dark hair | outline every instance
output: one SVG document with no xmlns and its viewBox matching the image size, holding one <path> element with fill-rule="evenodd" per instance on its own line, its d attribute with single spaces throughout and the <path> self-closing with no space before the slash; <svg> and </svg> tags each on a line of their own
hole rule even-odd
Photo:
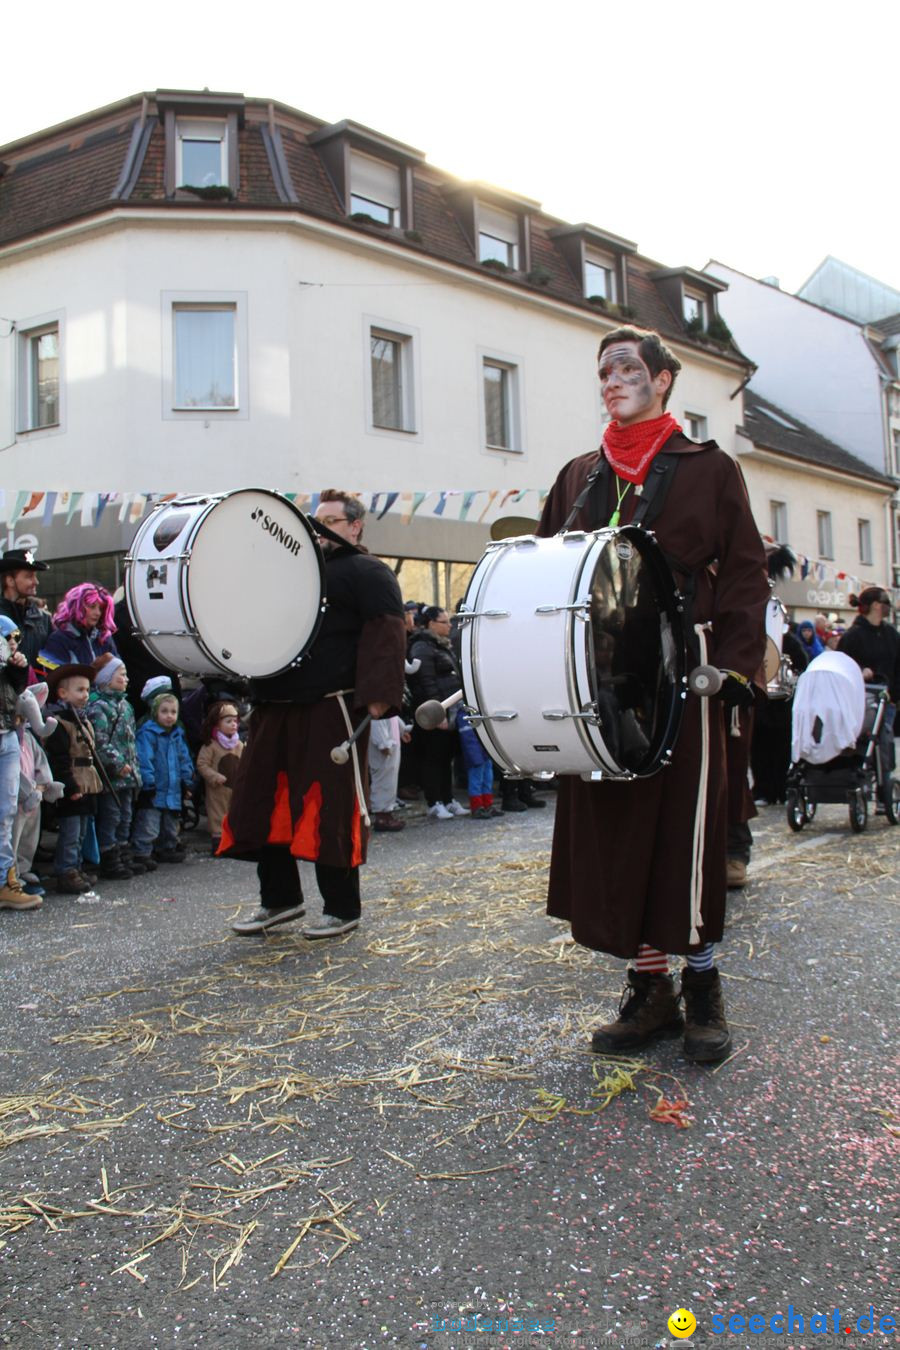
<svg viewBox="0 0 900 1350">
<path fill-rule="evenodd" d="M 440 615 L 447 612 L 445 607 L 441 606 L 427 606 L 422 610 L 421 617 L 421 622 L 422 626 L 426 626 L 430 623 L 438 619 Z"/>
<path fill-rule="evenodd" d="M 879 601 L 890 605 L 892 602 L 885 588 L 878 586 L 871 586 L 864 589 L 859 596 L 852 594 L 848 596 L 850 607 L 857 607 L 863 615 L 868 613 L 873 603 Z"/>
<path fill-rule="evenodd" d="M 348 522 L 363 521 L 366 514 L 366 508 L 359 498 L 339 489 L 326 489 L 320 493 L 320 503 L 331 502 L 340 502 L 344 507 L 345 514 Z"/>
<path fill-rule="evenodd" d="M 629 326 L 613 330 L 601 340 L 597 355 L 598 363 L 607 347 L 625 342 L 636 343 L 641 357 L 653 378 L 667 369 L 673 377 L 663 397 L 663 409 L 667 405 L 678 373 L 681 369 L 681 364 L 675 356 L 663 343 L 656 331 L 639 329 Z"/>
<path fill-rule="evenodd" d="M 210 744 L 213 738 L 213 734 L 219 722 L 224 707 L 234 707 L 236 715 L 240 716 L 240 708 L 236 700 L 226 698 L 217 700 L 208 708 L 201 727 L 201 743 L 205 745 Z"/>
</svg>

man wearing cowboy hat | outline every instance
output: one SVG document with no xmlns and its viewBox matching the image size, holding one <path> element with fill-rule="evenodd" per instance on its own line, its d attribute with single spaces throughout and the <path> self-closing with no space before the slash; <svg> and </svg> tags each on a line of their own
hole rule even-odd
<svg viewBox="0 0 900 1350">
<path fill-rule="evenodd" d="M 0 613 L 10 618 L 17 626 L 21 635 L 19 648 L 30 665 L 34 666 L 42 645 L 50 633 L 51 616 L 37 604 L 34 598 L 38 588 L 37 572 L 48 570 L 48 565 L 36 560 L 31 550 L 12 549 L 6 551 L 0 559 L 0 579 L 2 583 L 2 597 L 0 601 Z"/>
</svg>

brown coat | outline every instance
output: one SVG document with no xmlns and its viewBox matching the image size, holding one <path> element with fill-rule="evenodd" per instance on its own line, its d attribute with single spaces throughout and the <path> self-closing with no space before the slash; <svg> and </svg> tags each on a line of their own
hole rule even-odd
<svg viewBox="0 0 900 1350">
<path fill-rule="evenodd" d="M 221 835 L 223 819 L 229 808 L 232 792 L 232 786 L 244 747 L 242 742 L 233 750 L 228 750 L 214 739 L 200 749 L 196 761 L 196 767 L 204 782 L 204 792 L 207 820 L 211 836 L 216 837 Z"/>
<path fill-rule="evenodd" d="M 571 921 L 573 936 L 582 945 L 625 958 L 634 956 L 641 942 L 674 954 L 691 950 L 691 888 L 695 810 L 698 800 L 701 754 L 701 699 L 689 693 L 672 763 L 648 779 L 591 783 L 570 775 L 560 779 L 549 883 L 548 913 Z M 707 661 L 751 679 L 761 664 L 765 641 L 764 614 L 769 591 L 763 549 L 738 465 L 711 441 L 700 446 L 677 433 L 662 448 L 681 457 L 662 510 L 651 527 L 683 586 L 688 572 L 697 576 L 692 622 L 713 622 Z M 700 944 L 721 939 L 726 898 L 725 855 L 727 812 L 724 729 L 721 703 L 709 708 L 710 747 L 699 927 Z M 560 473 L 546 503 L 537 534 L 549 537 L 561 528 L 599 455 L 595 452 L 571 461 Z M 602 520 L 591 520 L 585 507 L 569 528 L 587 530 L 605 525 L 616 503 L 613 498 Z M 634 509 L 634 493 L 629 491 L 622 510 L 622 524 L 628 524 Z"/>
</svg>

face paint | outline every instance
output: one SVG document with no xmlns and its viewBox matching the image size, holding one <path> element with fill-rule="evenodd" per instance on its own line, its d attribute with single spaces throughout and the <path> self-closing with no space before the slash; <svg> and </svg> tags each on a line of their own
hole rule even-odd
<svg viewBox="0 0 900 1350">
<path fill-rule="evenodd" d="M 608 412 L 621 427 L 662 415 L 662 392 L 655 389 L 655 382 L 639 353 L 638 343 L 628 342 L 609 347 L 603 352 L 599 367 L 601 393 Z"/>
</svg>

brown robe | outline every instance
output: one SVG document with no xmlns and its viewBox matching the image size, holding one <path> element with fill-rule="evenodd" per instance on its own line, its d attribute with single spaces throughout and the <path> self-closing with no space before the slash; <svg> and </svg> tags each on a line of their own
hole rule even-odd
<svg viewBox="0 0 900 1350">
<path fill-rule="evenodd" d="M 691 942 L 691 890 L 694 823 L 700 780 L 701 748 L 701 699 L 689 693 L 672 762 L 652 777 L 630 781 L 585 782 L 575 776 L 560 777 L 549 881 L 548 914 L 571 922 L 574 939 L 583 946 L 627 958 L 635 955 L 641 942 L 670 953 L 682 953 L 721 939 L 725 912 L 727 800 L 724 733 L 725 721 L 719 700 L 710 706 L 709 778 L 706 798 L 699 941 Z M 688 570 L 697 576 L 692 622 L 712 621 L 707 661 L 752 679 L 762 661 L 765 639 L 764 614 L 769 592 L 763 548 L 738 465 L 712 442 L 699 445 L 676 432 L 662 449 L 681 456 L 661 512 L 650 527 L 666 555 L 684 566 L 674 574 L 681 585 Z M 600 455 L 596 452 L 575 459 L 562 469 L 548 497 L 537 533 L 546 537 L 559 531 Z M 601 520 L 589 519 L 590 501 L 568 528 L 588 530 L 605 526 L 616 503 L 613 498 Z M 630 490 L 621 509 L 622 525 L 630 521 L 636 498 Z"/>
</svg>

